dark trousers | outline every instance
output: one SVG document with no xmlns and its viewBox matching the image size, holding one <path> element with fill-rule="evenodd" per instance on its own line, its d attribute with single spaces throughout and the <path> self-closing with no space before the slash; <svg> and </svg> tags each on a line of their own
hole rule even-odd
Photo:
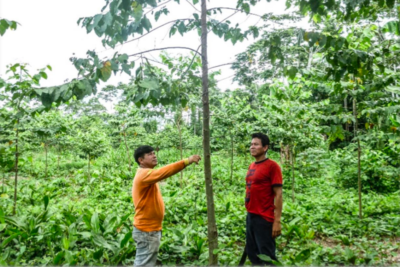
<svg viewBox="0 0 400 267">
<path fill-rule="evenodd" d="M 273 223 L 267 221 L 260 216 L 254 214 L 248 213 L 246 221 L 246 248 L 247 254 L 249 259 L 253 265 L 265 265 L 266 263 L 257 256 L 261 254 L 268 256 L 273 260 L 277 260 L 275 253 L 276 247 L 275 239 L 272 236 L 272 231 Z"/>
</svg>

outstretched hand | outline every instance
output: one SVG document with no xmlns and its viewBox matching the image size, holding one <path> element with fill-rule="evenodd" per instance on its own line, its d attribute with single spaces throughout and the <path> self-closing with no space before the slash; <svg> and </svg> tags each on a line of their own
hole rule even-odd
<svg viewBox="0 0 400 267">
<path fill-rule="evenodd" d="M 198 164 L 198 163 L 201 159 L 202 158 L 198 155 L 193 155 L 188 158 L 189 162 L 189 164 L 192 164 L 193 162 L 197 164 Z"/>
</svg>

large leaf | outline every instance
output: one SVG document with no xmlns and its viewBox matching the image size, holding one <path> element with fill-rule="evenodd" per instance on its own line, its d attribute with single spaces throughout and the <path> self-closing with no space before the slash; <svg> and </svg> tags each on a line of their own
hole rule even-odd
<svg viewBox="0 0 400 267">
<path fill-rule="evenodd" d="M 47 195 L 43 197 L 44 207 L 45 205 L 45 209 L 46 211 L 49 203 L 49 195 L 48 197 Z"/>
<path fill-rule="evenodd" d="M 311 249 L 306 249 L 302 251 L 296 256 L 295 260 L 296 262 L 297 263 L 298 263 L 306 261 L 311 255 Z"/>
<path fill-rule="evenodd" d="M 159 84 L 157 80 L 152 78 L 145 78 L 144 80 L 140 82 L 140 86 L 147 89 L 157 89 L 159 88 Z"/>
<path fill-rule="evenodd" d="M 384 25 L 383 30 L 384 32 L 388 32 L 399 36 L 400 34 L 400 22 L 398 21 L 390 21 Z"/>
<path fill-rule="evenodd" d="M 100 235 L 97 235 L 93 236 L 93 242 L 98 246 L 101 248 L 106 248 L 110 250 L 113 250 L 113 247 Z"/>
<path fill-rule="evenodd" d="M 100 227 L 100 221 L 97 213 L 94 213 L 91 218 L 91 226 L 94 233 L 99 233 L 101 232 Z"/>
</svg>

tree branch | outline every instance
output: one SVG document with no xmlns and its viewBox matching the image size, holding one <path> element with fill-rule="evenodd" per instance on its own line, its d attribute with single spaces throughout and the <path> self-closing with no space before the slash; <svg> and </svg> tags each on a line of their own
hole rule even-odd
<svg viewBox="0 0 400 267">
<path fill-rule="evenodd" d="M 236 11 L 232 14 L 224 19 L 218 23 L 216 23 L 218 24 L 214 26 L 217 26 L 219 25 L 228 19 L 233 16 L 240 11 L 238 10 Z M 207 32 L 209 32 L 213 29 L 211 29 Z"/>
<path fill-rule="evenodd" d="M 195 50 L 191 48 L 187 47 L 166 47 L 162 48 L 156 48 L 149 50 L 144 51 L 130 55 L 128 55 L 129 57 L 139 55 L 146 53 L 160 50 L 173 49 L 183 49 L 190 50 L 194 52 L 200 56 L 201 56 L 201 54 Z"/>
<path fill-rule="evenodd" d="M 186 76 L 186 74 L 189 70 L 193 64 L 194 60 L 196 56 L 196 54 L 195 54 L 192 59 L 190 64 L 187 69 L 181 76 L 182 78 L 185 74 Z M 200 44 L 197 49 L 196 52 L 200 49 L 201 45 L 202 44 Z"/>
<path fill-rule="evenodd" d="M 207 10 L 207 12 L 210 11 L 217 9 L 225 9 L 238 11 L 243 12 L 249 15 L 257 16 L 258 17 L 262 18 L 262 16 L 257 14 L 251 13 L 247 13 L 243 10 L 241 9 L 232 8 L 228 7 L 215 7 L 217 8 L 212 8 Z"/>
<path fill-rule="evenodd" d="M 186 19 L 179 19 L 167 22 L 161 25 L 146 33 L 142 35 L 141 36 L 131 40 L 124 43 L 125 44 L 138 40 L 151 33 L 162 27 L 171 23 L 172 23 L 183 20 L 193 20 L 188 18 Z"/>
<path fill-rule="evenodd" d="M 190 0 L 186 0 L 186 2 L 190 5 L 197 11 L 200 13 L 202 12 L 196 8 L 193 4 L 188 1 Z"/>
<path fill-rule="evenodd" d="M 164 2 L 157 6 L 153 8 L 144 14 L 145 15 L 146 15 L 156 9 L 161 7 L 165 4 L 167 4 L 167 3 L 172 1 L 173 0 L 169 0 L 165 2 Z"/>
<path fill-rule="evenodd" d="M 231 63 L 227 63 L 215 66 L 209 68 L 209 70 L 212 69 L 227 65 L 231 65 L 235 63 L 236 62 L 229 62 Z"/>
</svg>

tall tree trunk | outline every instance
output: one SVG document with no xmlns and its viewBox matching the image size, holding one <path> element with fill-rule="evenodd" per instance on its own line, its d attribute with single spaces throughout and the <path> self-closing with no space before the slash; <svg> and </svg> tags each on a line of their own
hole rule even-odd
<svg viewBox="0 0 400 267">
<path fill-rule="evenodd" d="M 19 119 L 17 120 L 16 137 L 16 143 L 15 160 L 15 180 L 14 197 L 13 214 L 14 215 L 16 215 L 16 210 L 17 194 L 18 176 L 18 169 L 19 153 L 18 149 L 19 133 Z"/>
<path fill-rule="evenodd" d="M 203 92 L 202 96 L 203 106 L 203 132 L 204 166 L 205 183 L 206 189 L 207 205 L 208 227 L 209 255 L 209 265 L 214 266 L 218 265 L 218 255 L 214 254 L 214 250 L 218 248 L 218 235 L 215 216 L 215 212 L 211 168 L 211 160 L 210 137 L 210 118 L 209 103 L 208 80 L 208 66 L 207 43 L 207 13 L 206 0 L 201 1 L 202 8 L 201 17 L 202 34 L 201 38 L 202 56 L 202 86 Z"/>
<path fill-rule="evenodd" d="M 124 131 L 123 133 L 124 139 L 126 150 L 127 155 L 128 159 L 129 167 L 129 172 L 131 172 L 131 160 L 129 150 L 127 143 L 126 136 L 126 132 Z"/>
<path fill-rule="evenodd" d="M 361 192 L 362 188 L 361 181 L 361 148 L 360 141 L 357 135 L 357 126 L 358 122 L 357 115 L 356 97 L 354 95 L 353 98 L 353 113 L 355 121 L 354 124 L 354 137 L 357 138 L 358 152 L 358 189 L 359 209 L 359 217 L 360 219 L 363 217 L 362 212 L 362 196 Z"/>
</svg>

